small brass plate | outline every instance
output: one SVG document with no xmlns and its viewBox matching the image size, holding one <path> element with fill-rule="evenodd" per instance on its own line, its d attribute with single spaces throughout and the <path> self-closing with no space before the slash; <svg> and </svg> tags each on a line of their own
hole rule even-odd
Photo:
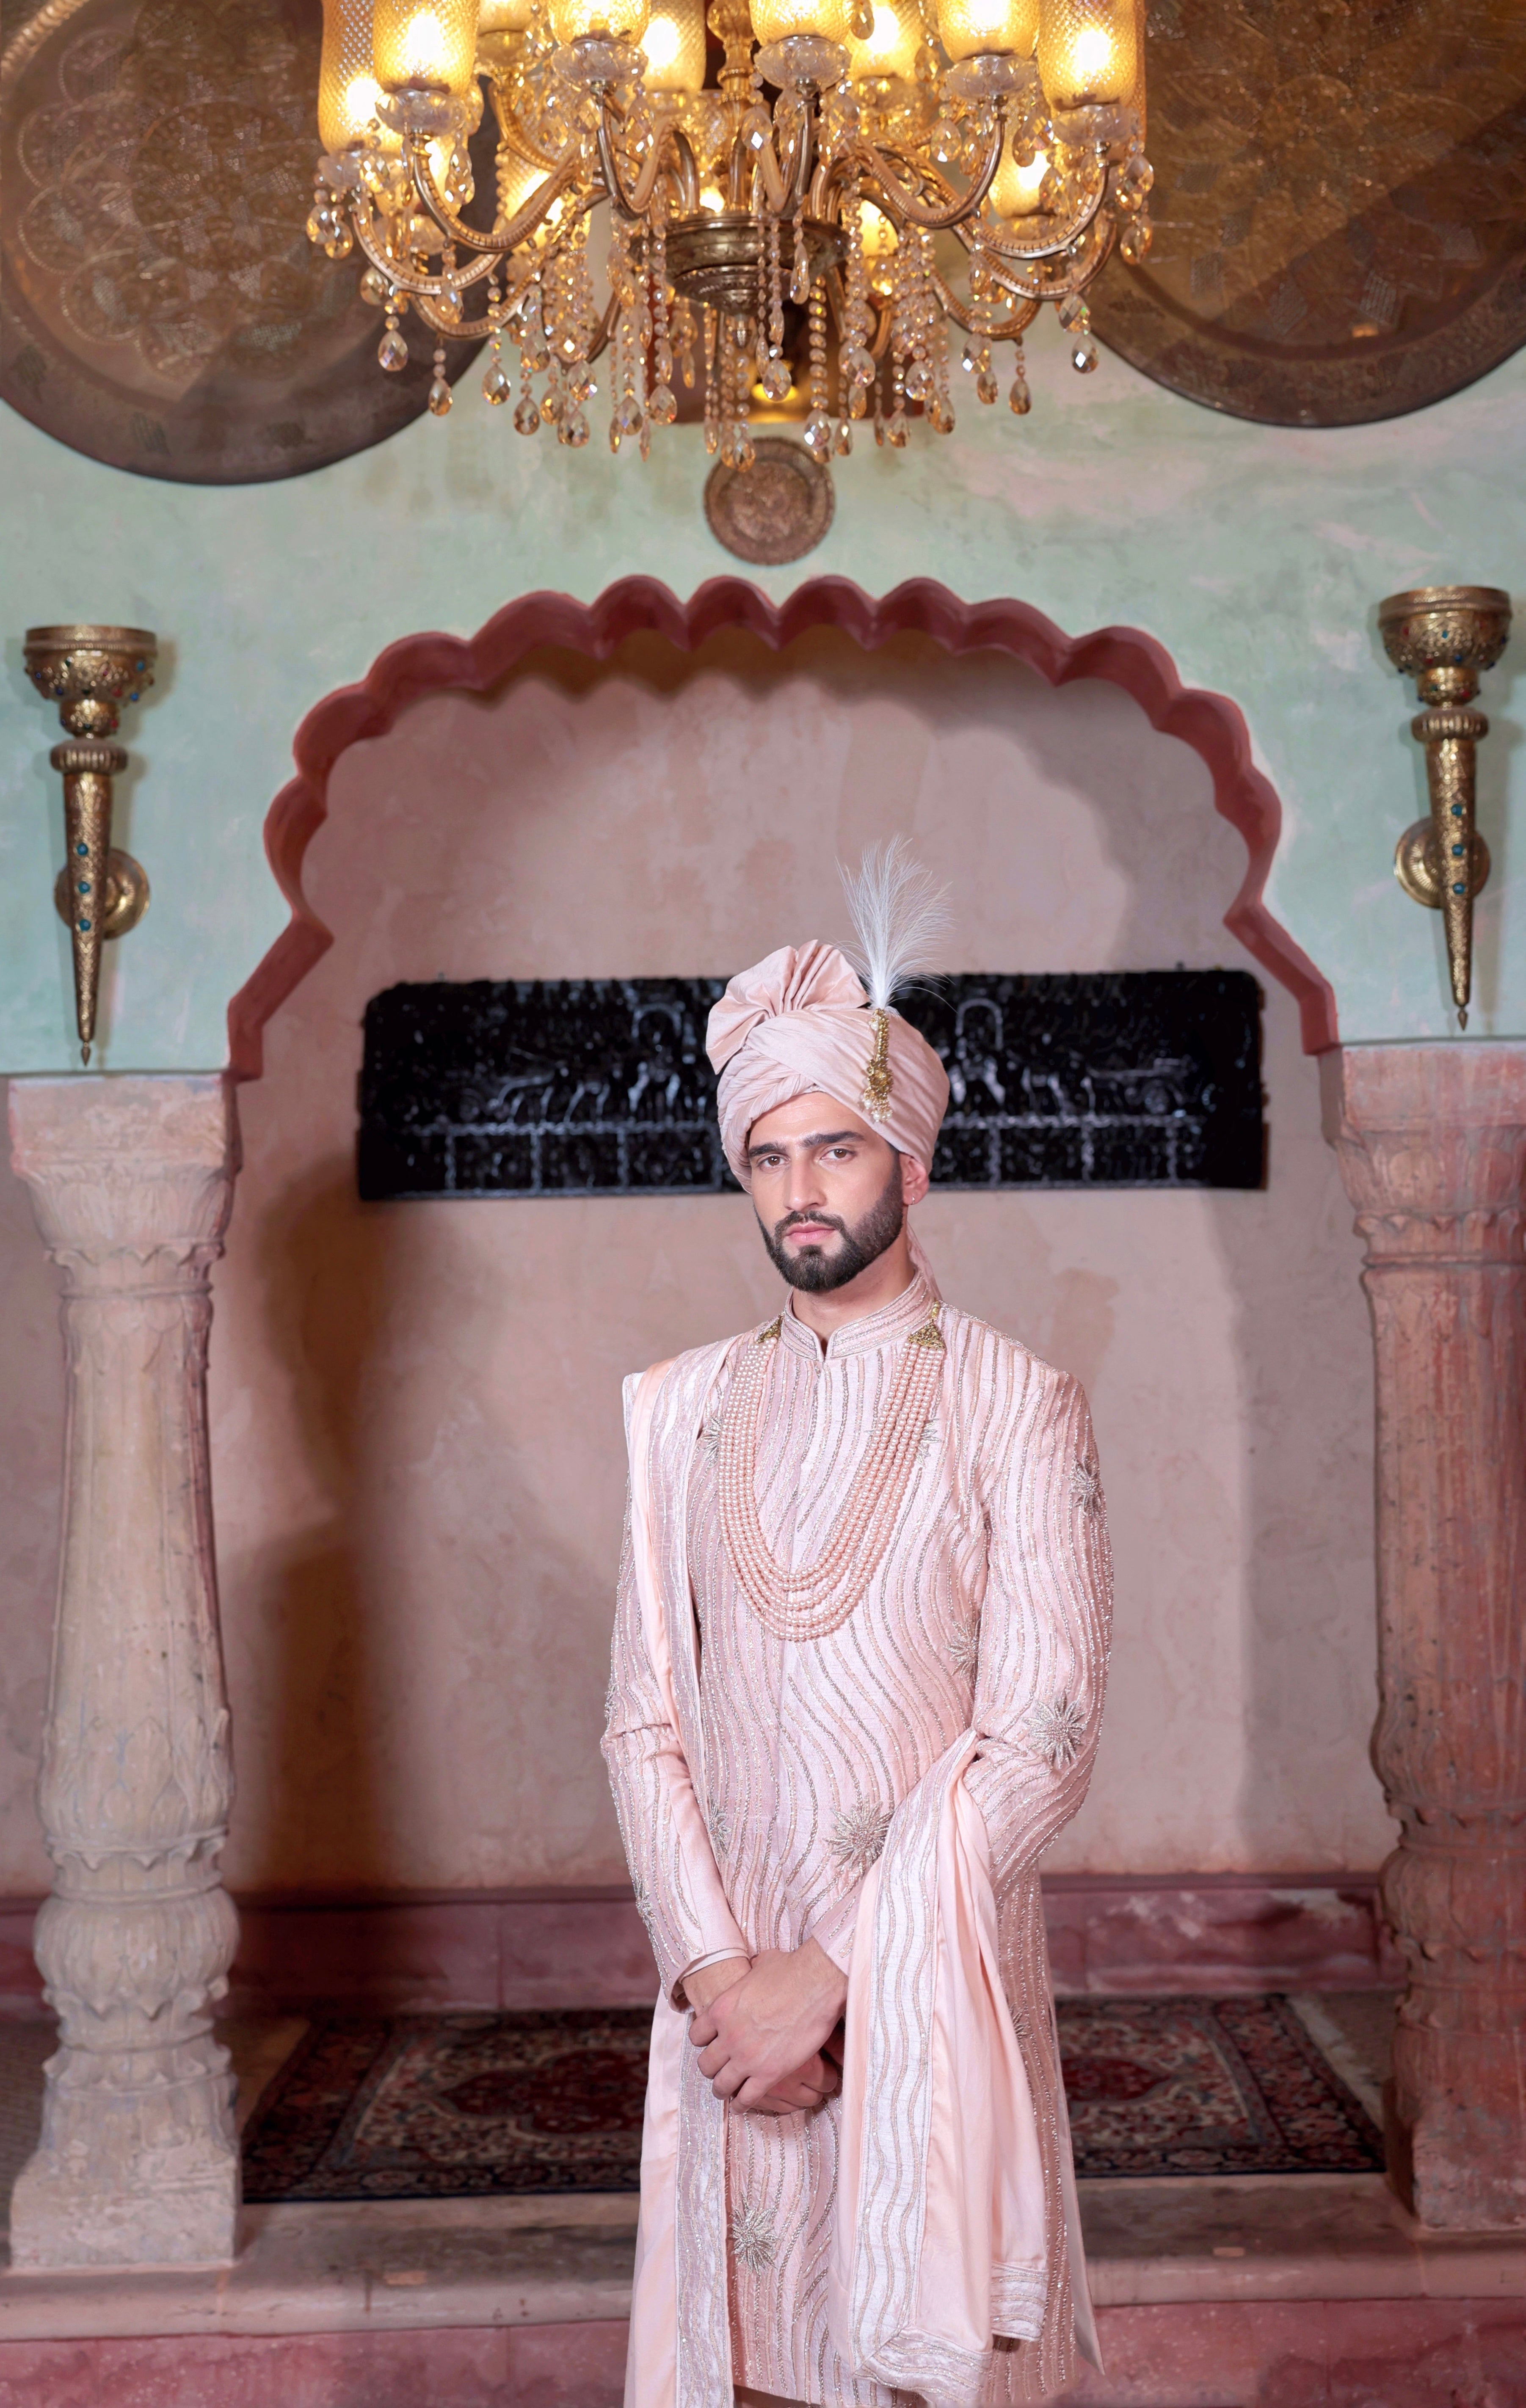
<svg viewBox="0 0 1526 2408">
<path fill-rule="evenodd" d="M 718 463 L 711 471 L 704 491 L 704 514 L 716 539 L 735 555 L 756 565 L 783 565 L 805 555 L 822 540 L 833 521 L 835 499 L 831 472 L 800 445 L 781 437 L 757 437 L 754 466 L 742 471 Z"/>
<path fill-rule="evenodd" d="M 1441 882 L 1437 866 L 1435 830 L 1428 818 L 1412 824 L 1399 839 L 1395 852 L 1394 873 L 1406 895 L 1424 907 L 1439 910 L 1442 907 Z M 1470 866 L 1470 896 L 1475 897 L 1485 888 L 1490 873 L 1491 860 L 1488 845 L 1481 834 L 1473 832 Z"/>
<path fill-rule="evenodd" d="M 151 896 L 147 873 L 133 856 L 114 847 L 108 853 L 105 907 L 100 934 L 108 940 L 132 930 L 141 920 Z M 71 872 L 66 865 L 58 874 L 54 889 L 55 909 L 65 924 L 73 928 L 75 900 L 70 890 Z"/>
</svg>

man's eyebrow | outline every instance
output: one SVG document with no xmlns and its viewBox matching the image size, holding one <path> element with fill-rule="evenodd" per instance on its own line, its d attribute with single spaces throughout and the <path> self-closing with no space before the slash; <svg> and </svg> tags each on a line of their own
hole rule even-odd
<svg viewBox="0 0 1526 2408">
<path fill-rule="evenodd" d="M 862 1131 L 844 1129 L 836 1132 L 817 1133 L 788 1140 L 776 1141 L 749 1147 L 747 1155 L 750 1160 L 770 1153 L 783 1151 L 787 1144 L 793 1143 L 811 1148 L 860 1140 Z"/>
</svg>

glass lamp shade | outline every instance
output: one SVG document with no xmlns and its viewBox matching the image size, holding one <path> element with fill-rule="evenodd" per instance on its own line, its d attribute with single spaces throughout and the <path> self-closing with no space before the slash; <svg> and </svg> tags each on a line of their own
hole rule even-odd
<svg viewBox="0 0 1526 2408">
<path fill-rule="evenodd" d="M 703 0 L 655 0 L 640 45 L 646 61 L 644 81 L 647 92 L 698 93 L 703 87 L 706 66 L 706 36 Z"/>
<path fill-rule="evenodd" d="M 639 42 L 649 22 L 649 0 L 552 0 L 552 26 L 557 41 L 565 47 L 583 36 L 624 36 Z"/>
<path fill-rule="evenodd" d="M 531 21 L 533 0 L 480 0 L 479 30 L 482 35 L 527 31 Z"/>
<path fill-rule="evenodd" d="M 1138 40 L 1134 0 L 1042 0 L 1038 38 L 1038 66 L 1045 98 L 1052 111 L 1067 113 L 1092 107 L 1115 105 L 1130 99 L 1138 79 Z"/>
<path fill-rule="evenodd" d="M 1009 138 L 988 194 L 986 205 L 1001 220 L 1012 222 L 1032 215 L 1039 211 L 1042 187 L 1051 163 L 1048 153 L 1040 150 L 1030 164 L 1021 165 L 1014 158 Z"/>
<path fill-rule="evenodd" d="M 1032 52 L 1039 25 L 1039 0 L 939 0 L 937 14 L 940 37 L 951 62 L 980 55 L 1012 55 L 1027 59 Z"/>
<path fill-rule="evenodd" d="M 465 99 L 472 83 L 476 51 L 477 0 L 376 0 L 373 38 L 375 71 L 383 90 L 393 91 L 410 85 L 448 91 L 458 99 Z"/>
<path fill-rule="evenodd" d="M 871 34 L 865 39 L 855 38 L 850 32 L 846 45 L 850 57 L 850 76 L 856 79 L 896 78 L 909 81 L 914 78 L 916 58 L 922 42 L 922 21 L 914 0 L 873 0 Z"/>
<path fill-rule="evenodd" d="M 771 44 L 796 35 L 813 35 L 840 44 L 846 44 L 852 0 L 749 0 L 754 35 L 760 45 Z"/>
<path fill-rule="evenodd" d="M 318 98 L 319 135 L 327 153 L 338 154 L 365 139 L 381 93 L 373 65 L 372 0 L 324 0 Z"/>
</svg>

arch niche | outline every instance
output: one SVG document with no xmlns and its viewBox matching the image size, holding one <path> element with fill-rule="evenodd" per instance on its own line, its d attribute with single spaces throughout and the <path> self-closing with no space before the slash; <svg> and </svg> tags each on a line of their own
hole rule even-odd
<svg viewBox="0 0 1526 2408">
<path fill-rule="evenodd" d="M 623 1496 L 618 1375 L 771 1310 L 772 1275 L 738 1199 L 713 1196 L 363 1205 L 354 1182 L 354 1089 L 365 1001 L 394 980 L 711 970 L 739 960 L 707 933 L 722 922 L 777 943 L 772 856 L 790 850 L 733 776 L 790 679 L 814 693 L 780 733 L 787 827 L 805 827 L 802 771 L 824 727 L 871 724 L 855 775 L 896 775 L 902 719 L 949 729 L 929 836 L 989 829 L 987 931 L 1029 908 L 1004 779 L 1031 759 L 1038 792 L 1077 796 L 1069 856 L 1083 916 L 1099 871 L 1130 924 L 1119 950 L 1048 967 L 1157 967 L 1181 950 L 1212 964 L 1221 924 L 1264 970 L 1274 1181 L 1258 1192 L 935 1194 L 929 1251 L 958 1271 L 960 1299 L 1084 1378 L 1099 1414 L 1126 1609 L 1106 1761 L 1067 1871 L 1337 1870 L 1375 1860 L 1387 1835 L 1363 1750 L 1371 1684 L 1370 1464 L 1351 1413 L 1370 1355 L 1309 1055 L 1337 1041 L 1332 990 L 1264 904 L 1281 814 L 1232 701 L 1185 687 L 1160 644 L 1127 626 L 1070 637 L 1018 600 L 969 605 L 927 580 L 873 600 L 844 580 L 810 581 L 779 606 L 739 579 L 706 583 L 685 603 L 651 580 L 627 580 L 588 605 L 544 593 L 511 603 L 470 638 L 412 634 L 305 716 L 266 839 L 292 919 L 229 1010 L 247 1156 L 218 1290 L 212 1371 L 220 1552 L 243 1802 L 229 1871 L 243 1890 L 474 1892 L 488 1923 L 510 1890 L 617 1883 L 622 1866 L 597 1744 Z M 732 692 L 742 729 L 682 782 L 665 765 L 704 727 L 703 680 Z M 626 887 L 630 876 L 687 878 L 689 852 L 725 862 L 709 891 Z M 583 920 L 575 905 L 587 843 L 611 848 Z M 611 791 L 629 757 L 669 782 Z M 1313 1683 L 1332 1703 L 1312 1739 L 1300 1702 Z M 999 696 L 985 728 L 958 714 Z"/>
<path fill-rule="evenodd" d="M 293 740 L 297 774 L 277 796 L 266 822 L 266 853 L 293 913 L 290 923 L 228 1006 L 230 1068 L 240 1081 L 262 1075 L 264 1025 L 333 941 L 304 894 L 301 870 L 308 845 L 326 816 L 328 777 L 348 746 L 385 733 L 409 703 L 436 691 L 490 694 L 532 651 L 552 645 L 603 663 L 633 634 L 654 634 L 687 653 L 721 629 L 741 629 L 778 653 L 813 628 L 836 627 L 868 653 L 905 632 L 929 637 L 951 656 L 975 652 L 1004 652 L 1036 669 L 1053 688 L 1087 677 L 1113 682 L 1132 695 L 1156 731 L 1178 738 L 1200 755 L 1211 774 L 1216 809 L 1243 837 L 1249 855 L 1243 883 L 1224 917 L 1225 926 L 1298 1002 L 1303 1049 L 1317 1054 L 1338 1042 L 1334 995 L 1328 982 L 1264 905 L 1264 889 L 1282 825 L 1275 791 L 1252 762 L 1248 732 L 1238 706 L 1222 695 L 1184 687 L 1165 649 L 1142 630 L 1114 625 L 1070 638 L 1034 608 L 1012 598 L 968 606 L 934 580 L 910 580 L 878 601 L 844 579 L 810 580 L 778 606 L 741 579 L 707 580 L 685 604 L 654 579 L 617 580 L 589 606 L 557 594 L 531 594 L 503 608 L 469 640 L 426 632 L 398 639 L 379 655 L 363 681 L 333 692 L 308 711 Z"/>
</svg>

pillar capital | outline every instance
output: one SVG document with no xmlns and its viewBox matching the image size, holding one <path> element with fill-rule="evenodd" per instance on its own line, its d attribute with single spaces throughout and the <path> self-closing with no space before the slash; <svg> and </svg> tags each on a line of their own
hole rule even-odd
<svg viewBox="0 0 1526 2408">
<path fill-rule="evenodd" d="M 1476 1040 L 1350 1047 L 1321 1057 L 1326 1123 L 1362 1239 L 1375 1354 L 1379 1713 L 1372 1754 L 1401 1838 L 1384 1870 L 1384 1899 L 1409 1971 L 1398 2021 L 1389 2124 L 1390 2165 L 1423 2223 L 1454 2227 L 1526 2224 L 1526 1613 L 1521 1588 L 1526 1536 L 1526 1042 Z"/>
<path fill-rule="evenodd" d="M 36 1948 L 49 1999 L 60 2015 L 61 2049 L 49 2064 L 41 2143 L 15 2185 L 11 2259 L 20 2267 L 174 2263 L 232 2257 L 238 2188 L 228 2059 L 211 2035 L 211 2004 L 224 1991 L 238 1925 L 219 1871 L 234 1784 L 217 1609 L 205 1407 L 210 1266 L 220 1251 L 239 1156 L 232 1086 L 221 1077 L 76 1077 L 13 1081 L 9 1107 L 14 1168 L 28 1187 L 42 1240 L 62 1270 L 67 1426 L 60 1579 L 37 1799 L 55 1882 L 38 1920 Z"/>
</svg>

